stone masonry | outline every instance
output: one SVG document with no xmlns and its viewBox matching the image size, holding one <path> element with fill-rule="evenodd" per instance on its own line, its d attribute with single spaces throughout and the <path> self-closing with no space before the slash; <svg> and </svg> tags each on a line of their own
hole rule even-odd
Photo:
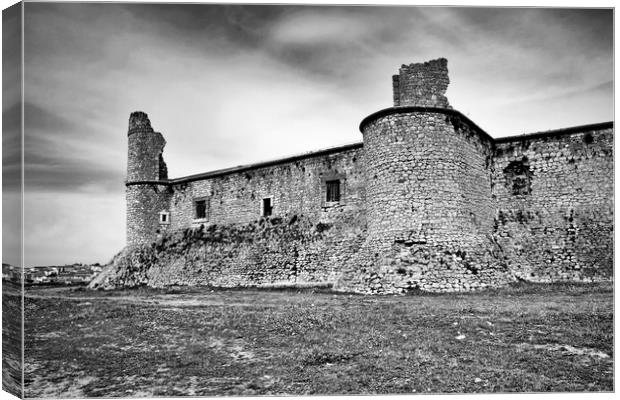
<svg viewBox="0 0 620 400">
<path fill-rule="evenodd" d="M 534 135 L 525 135 L 519 138 L 498 139 L 495 151 L 495 184 L 492 192 L 497 202 L 494 234 L 499 244 L 506 249 L 511 269 L 516 276 L 529 281 L 547 282 L 565 280 L 577 280 L 590 281 L 613 278 L 613 129 L 610 123 Z"/>
<path fill-rule="evenodd" d="M 425 106 L 451 108 L 445 95 L 449 82 L 447 66 L 447 60 L 443 58 L 419 64 L 402 65 L 398 75 L 393 75 L 393 92 L 394 106 Z"/>
<path fill-rule="evenodd" d="M 128 165 L 126 187 L 127 213 L 127 245 L 132 245 L 150 241 L 153 237 L 152 233 L 159 230 L 158 215 L 145 210 L 167 209 L 169 206 L 172 189 L 166 182 L 167 178 L 167 169 L 162 154 L 166 142 L 160 132 L 154 132 L 146 114 L 141 112 L 131 113 L 128 134 Z"/>
<path fill-rule="evenodd" d="M 367 116 L 360 125 L 364 142 L 272 161 L 169 180 L 162 154 L 165 143 L 162 134 L 154 132 L 145 113 L 137 112 L 130 114 L 127 189 L 127 246 L 112 264 L 91 286 L 95 287 L 191 285 L 208 286 L 287 286 L 322 285 L 362 293 L 402 293 L 414 290 L 433 291 L 464 291 L 501 286 L 517 280 L 547 282 L 568 280 L 588 282 L 613 279 L 613 122 L 609 122 L 539 133 L 495 139 L 450 105 L 445 95 L 449 82 L 446 59 L 402 66 L 393 79 L 394 106 Z"/>
</svg>

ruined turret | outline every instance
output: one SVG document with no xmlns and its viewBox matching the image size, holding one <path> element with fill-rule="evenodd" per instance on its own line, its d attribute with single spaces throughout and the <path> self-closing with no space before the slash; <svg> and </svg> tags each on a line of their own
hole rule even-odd
<svg viewBox="0 0 620 400">
<path fill-rule="evenodd" d="M 128 138 L 128 161 L 126 187 L 127 213 L 127 244 L 132 245 L 151 242 L 162 229 L 166 229 L 169 224 L 169 207 L 170 191 L 168 185 L 167 168 L 163 158 L 163 150 L 166 143 L 161 133 L 154 131 L 146 113 L 138 111 L 131 114 L 129 119 Z"/>
<path fill-rule="evenodd" d="M 445 93 L 450 82 L 448 76 L 447 61 L 444 57 L 438 59 L 416 64 L 402 65 L 398 75 L 393 75 L 393 98 L 395 107 L 402 106 L 419 106 L 451 108 Z"/>
</svg>

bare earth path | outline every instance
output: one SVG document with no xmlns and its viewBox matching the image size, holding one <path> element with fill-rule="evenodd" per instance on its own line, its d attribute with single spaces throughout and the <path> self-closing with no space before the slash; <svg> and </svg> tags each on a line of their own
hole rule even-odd
<svg viewBox="0 0 620 400">
<path fill-rule="evenodd" d="M 28 290 L 25 301 L 26 327 L 26 397 L 63 397 L 294 394 L 417 393 L 535 391 L 613 391 L 613 284 L 558 284 L 554 285 L 525 285 L 481 293 L 461 294 L 371 297 L 316 291 L 213 290 L 209 289 L 131 290 L 108 292 L 51 288 Z"/>
</svg>

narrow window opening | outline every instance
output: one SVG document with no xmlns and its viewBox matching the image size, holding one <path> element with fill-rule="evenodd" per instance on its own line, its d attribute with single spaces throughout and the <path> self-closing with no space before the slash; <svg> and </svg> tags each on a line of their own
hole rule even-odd
<svg viewBox="0 0 620 400">
<path fill-rule="evenodd" d="M 206 217 L 206 200 L 198 200 L 196 201 L 195 202 L 195 218 L 198 219 L 205 219 Z"/>
<path fill-rule="evenodd" d="M 267 217 L 272 215 L 272 211 L 273 207 L 272 208 L 271 198 L 264 198 L 262 201 L 262 209 L 263 211 L 262 216 Z"/>
<path fill-rule="evenodd" d="M 326 201 L 329 202 L 339 202 L 340 200 L 340 181 L 338 180 L 333 180 L 329 181 L 326 181 Z"/>
<path fill-rule="evenodd" d="M 165 211 L 163 211 L 159 213 L 159 223 L 162 224 L 169 224 L 170 219 L 169 216 L 169 212 Z"/>
</svg>

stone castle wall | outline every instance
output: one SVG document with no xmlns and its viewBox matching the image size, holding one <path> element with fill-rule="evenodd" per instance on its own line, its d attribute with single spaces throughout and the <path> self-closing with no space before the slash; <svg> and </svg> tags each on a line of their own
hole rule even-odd
<svg viewBox="0 0 620 400">
<path fill-rule="evenodd" d="M 513 271 L 521 278 L 531 281 L 583 280 L 587 281 L 613 278 L 613 134 L 611 124 L 598 124 L 562 134 L 550 134 L 501 139 L 496 146 L 494 195 L 497 199 L 498 205 L 494 233 L 507 255 Z"/>
<path fill-rule="evenodd" d="M 161 287 L 176 285 L 230 287 L 249 287 L 332 286 L 341 274 L 342 266 L 351 262 L 352 255 L 356 254 L 365 238 L 365 222 L 363 213 L 338 214 L 330 223 L 318 222 L 311 217 L 294 214 L 288 219 L 278 217 L 261 219 L 247 223 L 217 225 L 213 224 L 164 233 L 157 241 L 150 245 L 139 245 L 128 248 L 115 260 L 112 270 L 108 270 L 92 282 L 91 287 L 113 288 L 138 286 L 146 284 L 152 287 Z"/>
<path fill-rule="evenodd" d="M 120 258 L 119 265 L 134 265 L 115 278 L 107 278 L 110 285 L 144 282 L 156 287 L 171 284 L 235 286 L 330 283 L 337 289 L 367 293 L 400 293 L 412 290 L 458 291 L 500 286 L 519 279 L 538 281 L 613 279 L 613 123 L 607 123 L 553 132 L 495 140 L 466 117 L 451 108 L 445 94 L 449 82 L 445 58 L 402 67 L 394 80 L 394 106 L 371 115 L 362 122 L 363 143 L 253 165 L 169 180 L 162 154 L 165 140 L 152 129 L 145 113 L 133 113 L 130 119 L 127 195 L 128 209 L 128 245 L 141 248 Z M 339 181 L 340 200 L 327 202 L 328 181 Z M 196 201 L 206 202 L 205 218 L 197 218 Z M 271 216 L 263 217 L 263 199 L 269 199 L 273 208 Z M 135 267 L 137 260 L 149 260 L 146 265 Z M 139 279 L 126 271 L 139 271 Z"/>
<path fill-rule="evenodd" d="M 358 250 L 365 236 L 365 191 L 363 171 L 363 150 L 359 144 L 267 166 L 220 174 L 201 179 L 171 183 L 169 231 L 162 234 L 156 244 L 156 260 L 145 276 L 151 286 L 180 285 L 211 285 L 224 287 L 278 285 L 333 284 L 341 273 L 341 269 Z M 326 202 L 326 181 L 340 180 L 340 201 Z M 195 200 L 206 200 L 206 219 L 195 219 Z M 263 198 L 270 198 L 273 206 L 272 213 L 268 218 L 262 217 L 262 202 Z"/>
<path fill-rule="evenodd" d="M 166 236 L 156 243 L 157 261 L 148 270 L 148 281 L 151 286 L 160 287 L 170 285 L 201 285 L 225 287 L 246 286 L 286 286 L 315 284 L 332 285 L 341 274 L 342 265 L 346 265 L 358 250 L 365 236 L 364 213 L 337 214 L 329 223 L 319 221 L 309 216 L 294 214 L 286 219 L 278 217 L 237 224 L 214 225 L 183 231 Z"/>
<path fill-rule="evenodd" d="M 176 230 L 192 226 L 196 227 L 203 223 L 214 224 L 249 223 L 261 218 L 263 198 L 269 198 L 273 206 L 272 217 L 289 218 L 293 215 L 312 217 L 316 221 L 328 222 L 343 213 L 362 213 L 365 206 L 365 189 L 363 173 L 363 150 L 360 144 L 313 155 L 262 167 L 251 168 L 237 172 L 227 173 L 193 181 L 181 181 L 172 183 L 174 194 L 170 205 L 171 217 L 171 229 Z M 326 202 L 326 181 L 330 180 L 340 180 L 340 202 Z M 194 205 L 195 199 L 205 199 L 207 206 L 207 218 L 203 220 L 196 220 Z"/>
</svg>

